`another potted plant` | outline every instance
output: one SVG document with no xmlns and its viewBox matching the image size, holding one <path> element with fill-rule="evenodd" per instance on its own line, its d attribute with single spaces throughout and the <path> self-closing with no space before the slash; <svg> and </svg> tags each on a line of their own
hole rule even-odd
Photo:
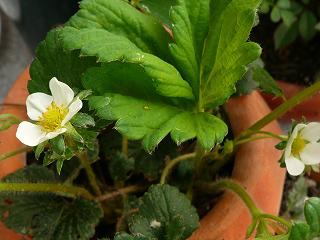
<svg viewBox="0 0 320 240">
<path fill-rule="evenodd" d="M 109 237 L 116 239 L 236 239 L 254 236 L 258 239 L 301 239 L 302 233 L 306 240 L 319 235 L 320 199 L 314 198 L 307 201 L 305 210 L 306 222 L 298 223 L 277 217 L 285 173 L 279 165 L 286 166 L 290 174 L 298 175 L 316 166 L 320 133 L 319 123 L 301 123 L 294 125 L 288 136 L 282 136 L 275 119 L 320 89 L 320 82 L 301 92 L 272 112 L 257 92 L 228 100 L 236 92 L 235 84 L 247 71 L 246 66 L 257 59 L 262 51 L 257 43 L 247 42 L 260 1 L 234 0 L 227 1 L 213 0 L 196 1 L 186 0 L 163 4 L 163 12 L 152 11 L 147 13 L 140 3 L 117 0 L 83 0 L 78 13 L 69 20 L 64 27 L 52 30 L 38 47 L 37 56 L 30 68 L 29 95 L 25 100 L 29 121 L 21 121 L 12 115 L 1 115 L 2 130 L 19 123 L 15 136 L 28 147 L 2 155 L 2 160 L 32 148 L 33 156 L 29 157 L 27 166 L 5 177 L 0 184 L 1 211 L 3 223 L 16 232 L 37 239 L 95 239 Z M 237 194 L 227 193 L 220 199 L 215 193 L 227 188 Z M 273 146 L 278 143 L 277 148 L 285 151 L 282 156 Z M 212 209 L 212 198 L 218 202 Z M 235 159 L 234 166 L 226 167 Z M 199 215 L 205 216 L 199 224 Z M 227 174 L 233 178 L 220 178 Z"/>
</svg>

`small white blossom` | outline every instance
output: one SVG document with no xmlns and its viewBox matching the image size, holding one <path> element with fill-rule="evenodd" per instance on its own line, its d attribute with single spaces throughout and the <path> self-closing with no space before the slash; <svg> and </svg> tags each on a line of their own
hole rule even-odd
<svg viewBox="0 0 320 240">
<path fill-rule="evenodd" d="M 284 157 L 287 169 L 290 175 L 296 176 L 301 174 L 304 170 L 306 165 L 312 166 L 320 163 L 320 144 L 318 141 L 320 138 L 320 123 L 312 122 L 308 124 L 297 124 L 292 133 L 287 143 L 285 150 Z"/>
<path fill-rule="evenodd" d="M 150 227 L 153 228 L 160 228 L 161 226 L 161 222 L 157 221 L 158 220 L 154 220 L 150 223 Z"/>
<path fill-rule="evenodd" d="M 54 77 L 49 81 L 49 86 L 52 96 L 40 92 L 29 95 L 26 101 L 27 113 L 30 119 L 34 121 L 34 123 L 24 121 L 19 124 L 16 134 L 16 137 L 24 144 L 28 146 L 36 146 L 45 141 L 53 138 L 67 131 L 66 125 L 70 120 L 82 107 L 82 102 L 79 98 L 75 98 L 73 90 L 66 84 L 59 81 Z"/>
</svg>

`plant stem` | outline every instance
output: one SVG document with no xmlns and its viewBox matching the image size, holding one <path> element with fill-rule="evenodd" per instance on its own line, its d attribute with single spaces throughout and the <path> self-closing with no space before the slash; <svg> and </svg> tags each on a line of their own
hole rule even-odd
<svg viewBox="0 0 320 240">
<path fill-rule="evenodd" d="M 90 184 L 94 191 L 96 195 L 100 196 L 102 194 L 97 182 L 96 177 L 92 168 L 89 161 L 87 152 L 85 151 L 84 151 L 78 156 L 87 174 L 88 179 Z"/>
<path fill-rule="evenodd" d="M 1 161 L 14 156 L 19 154 L 22 153 L 26 152 L 32 149 L 31 147 L 24 147 L 17 149 L 3 154 L 1 155 L 0 156 L 0 161 Z"/>
<path fill-rule="evenodd" d="M 80 164 L 70 175 L 64 182 L 64 184 L 69 184 L 70 186 L 77 177 L 78 177 L 80 172 L 83 168 L 82 164 L 81 166 Z"/>
<path fill-rule="evenodd" d="M 124 195 L 130 193 L 139 191 L 145 189 L 145 187 L 140 185 L 131 185 L 133 186 L 128 186 L 117 190 L 113 192 L 109 192 L 102 195 L 96 198 L 96 200 L 100 202 L 112 199 L 121 195 Z"/>
<path fill-rule="evenodd" d="M 235 146 L 236 146 L 249 142 L 253 141 L 258 140 L 269 138 L 274 138 L 270 136 L 254 136 L 256 137 L 251 137 L 240 139 L 242 140 L 238 140 L 235 142 Z"/>
<path fill-rule="evenodd" d="M 182 161 L 187 160 L 191 158 L 192 158 L 196 157 L 196 153 L 191 153 L 183 155 L 182 155 L 172 160 L 167 164 L 162 173 L 160 181 L 160 184 L 164 184 L 166 183 L 166 179 L 170 174 L 173 168 L 174 167 L 179 163 Z"/>
<path fill-rule="evenodd" d="M 292 226 L 292 224 L 284 219 L 280 217 L 269 214 L 261 213 L 259 216 L 260 218 L 271 219 L 279 223 L 280 223 L 288 228 L 288 230 L 290 230 Z"/>
<path fill-rule="evenodd" d="M 253 132 L 254 133 L 258 131 L 271 122 L 283 115 L 284 113 L 293 108 L 297 105 L 306 100 L 320 90 L 320 81 L 319 81 L 307 88 L 306 88 L 293 97 L 276 108 L 270 113 L 257 122 L 248 129 L 244 131 L 240 134 L 238 138 L 241 138 Z"/>
<path fill-rule="evenodd" d="M 249 210 L 254 219 L 256 216 L 257 218 L 260 214 L 260 211 L 248 193 L 244 190 L 242 186 L 234 181 L 229 179 L 222 179 L 224 180 L 220 180 L 212 184 L 210 184 L 210 188 L 213 188 L 214 190 L 227 189 L 232 191 L 236 193 L 241 199 L 245 204 Z"/>
<path fill-rule="evenodd" d="M 36 183 L 0 183 L 0 192 L 48 192 L 63 196 L 65 196 L 73 198 L 80 197 L 80 196 L 90 200 L 95 198 L 85 189 L 80 187 L 62 185 L 62 184 L 37 183 Z"/>
<path fill-rule="evenodd" d="M 202 160 L 205 154 L 205 151 L 197 141 L 196 148 L 196 150 L 195 154 L 196 154 L 194 158 L 194 167 L 195 165 L 194 179 L 201 175 L 203 165 L 203 161 Z"/>
</svg>

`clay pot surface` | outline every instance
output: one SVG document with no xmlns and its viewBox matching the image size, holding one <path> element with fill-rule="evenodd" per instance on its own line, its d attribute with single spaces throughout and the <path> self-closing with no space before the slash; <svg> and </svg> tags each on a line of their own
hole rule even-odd
<svg viewBox="0 0 320 240">
<path fill-rule="evenodd" d="M 27 118 L 25 106 L 26 99 L 28 95 L 28 92 L 26 88 L 28 79 L 30 79 L 29 74 L 29 69 L 27 68 L 20 76 L 10 90 L 4 100 L 0 110 L 0 114 L 9 113 L 13 114 L 23 119 Z M 7 130 L 0 133 L 0 154 L 12 151 L 18 148 L 23 147 L 23 145 L 15 136 L 17 126 L 13 126 Z M 6 175 L 11 173 L 24 166 L 25 164 L 26 154 L 20 154 L 0 162 L 0 178 L 2 178 Z M 28 239 L 21 235 L 17 234 L 12 231 L 8 229 L 0 222 L 0 240 L 17 240 Z"/>
<path fill-rule="evenodd" d="M 274 214 L 278 214 L 280 207 L 285 176 L 285 170 L 280 168 L 278 162 L 282 153 L 273 147 L 279 142 L 273 139 L 264 139 L 240 145 L 236 153 L 235 164 L 231 178 L 242 184 L 247 191 L 256 203 L 258 207 L 267 213 Z M 241 200 L 233 192 L 226 192 L 219 201 L 201 221 L 201 227 L 193 234 L 189 240 L 244 240 L 247 228 L 251 223 L 251 217 L 249 211 Z M 231 99 L 228 102 L 225 107 L 231 123 L 233 131 L 236 136 L 241 132 L 249 127 L 270 112 L 270 109 L 262 97 L 258 92 L 254 92 L 249 95 Z M 280 125 L 276 122 L 272 122 L 262 130 L 280 134 L 281 132 Z"/>
<path fill-rule="evenodd" d="M 317 93 L 309 98 L 309 99 L 301 103 L 281 117 L 281 121 L 285 123 L 291 122 L 292 119 L 301 120 L 302 117 L 305 117 L 309 121 L 320 121 L 320 93 Z M 278 85 L 283 91 L 285 98 L 289 99 L 305 88 L 304 86 L 295 84 L 288 83 L 281 81 L 277 81 Z M 264 97 L 271 109 L 275 108 L 285 101 L 281 98 L 276 98 L 268 94 L 263 94 Z"/>
<path fill-rule="evenodd" d="M 281 169 L 278 163 L 281 153 L 273 147 L 278 141 L 271 139 L 266 139 L 244 144 L 240 146 L 236 154 L 235 164 L 232 175 L 232 178 L 242 184 L 253 198 L 259 207 L 268 213 L 277 214 L 279 210 L 280 206 L 285 175 L 285 170 Z M 201 227 L 191 236 L 190 240 L 238 240 L 245 239 L 245 233 L 247 228 L 251 222 L 251 217 L 246 207 L 238 197 L 230 192 L 226 192 L 221 199 L 211 211 L 201 220 Z M 259 93 L 254 92 L 247 96 L 240 97 L 229 100 L 225 107 L 231 123 L 235 136 L 271 111 Z M 26 69 L 11 89 L 3 102 L 7 104 L 14 104 L 19 106 L 8 105 L 1 108 L 1 113 L 11 113 L 26 119 L 25 101 L 28 94 L 26 88 L 29 77 L 28 69 Z M 8 130 L 0 133 L 0 154 L 10 151 L 23 146 L 15 137 L 16 127 L 12 127 Z M 1 162 L 0 163 L 0 178 L 11 173 L 25 165 L 25 154 L 21 154 Z M 26 238 L 7 229 L 0 222 L 0 232 L 1 240 L 21 240 Z M 264 128 L 264 130 L 276 133 L 281 133 L 281 130 L 277 122 L 273 122 Z"/>
</svg>

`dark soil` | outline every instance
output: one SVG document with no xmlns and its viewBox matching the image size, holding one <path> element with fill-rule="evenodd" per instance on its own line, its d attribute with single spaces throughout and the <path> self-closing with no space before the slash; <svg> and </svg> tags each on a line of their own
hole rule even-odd
<svg viewBox="0 0 320 240">
<path fill-rule="evenodd" d="M 294 43 L 277 51 L 275 48 L 273 35 L 277 25 L 271 22 L 268 15 L 260 15 L 260 22 L 258 26 L 253 29 L 251 36 L 251 40 L 260 44 L 263 49 L 262 58 L 265 64 L 265 67 L 276 80 L 281 80 L 293 83 L 308 85 L 312 84 L 318 77 L 319 80 L 320 66 L 320 34 L 317 34 L 310 42 L 306 42 L 299 36 Z"/>
</svg>

